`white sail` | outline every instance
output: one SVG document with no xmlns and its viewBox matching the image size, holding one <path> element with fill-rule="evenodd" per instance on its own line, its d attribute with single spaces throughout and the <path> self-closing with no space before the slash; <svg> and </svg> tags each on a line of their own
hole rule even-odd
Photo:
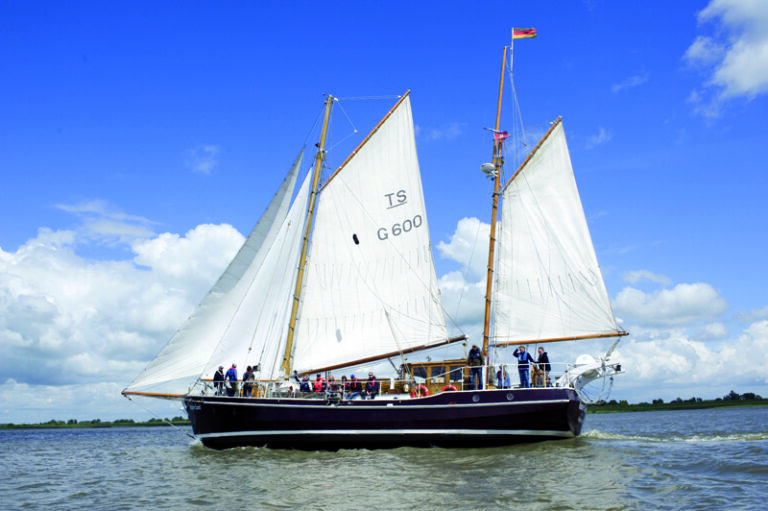
<svg viewBox="0 0 768 511">
<path fill-rule="evenodd" d="M 241 310 L 241 306 L 248 298 L 248 293 L 254 291 L 247 281 L 246 276 L 254 276 L 262 266 L 280 232 L 288 211 L 303 153 L 302 151 L 263 215 L 233 260 L 202 302 L 156 357 L 125 391 L 130 392 L 148 392 L 164 394 L 185 394 L 192 383 L 205 371 L 210 358 L 219 341 L 228 330 L 234 316 Z"/>
<path fill-rule="evenodd" d="M 519 173 L 502 191 L 502 216 L 499 228 L 494 309 L 494 342 L 529 341 L 615 334 L 618 330 L 594 250 L 575 181 L 563 128 L 560 122 Z"/>
<path fill-rule="evenodd" d="M 407 96 L 342 170 L 327 183 L 320 194 L 298 321 L 293 364 L 298 371 L 329 366 L 439 341 L 448 337 L 432 256 L 413 130 L 410 102 Z"/>
<path fill-rule="evenodd" d="M 308 173 L 286 218 L 260 266 L 250 268 L 238 285 L 242 288 L 242 300 L 230 321 L 209 361 L 203 374 L 212 376 L 219 365 L 227 366 L 235 361 L 243 374 L 247 365 L 260 366 L 257 379 L 273 379 L 277 378 L 284 351 L 290 314 L 290 304 L 293 298 L 311 178 L 312 173 Z"/>
</svg>

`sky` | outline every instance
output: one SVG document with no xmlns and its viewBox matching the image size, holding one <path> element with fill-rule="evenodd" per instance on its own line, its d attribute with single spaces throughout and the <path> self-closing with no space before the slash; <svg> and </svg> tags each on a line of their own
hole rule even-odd
<svg viewBox="0 0 768 511">
<path fill-rule="evenodd" d="M 181 1 L 50 2 L 8 0 L 0 8 L 0 423 L 99 418 L 103 420 L 181 415 L 176 402 L 126 399 L 119 395 L 169 339 L 209 289 L 257 221 L 304 143 L 311 147 L 325 94 L 341 98 L 332 119 L 328 168 L 334 168 L 405 90 L 410 90 L 431 239 L 446 310 L 470 339 L 479 341 L 492 186 L 478 169 L 492 157 L 490 127 L 494 125 L 502 51 L 513 27 L 536 27 L 538 38 L 515 40 L 513 69 L 516 97 L 506 89 L 501 127 L 512 130 L 522 118 L 526 142 L 533 145 L 558 116 L 562 116 L 584 209 L 616 317 L 630 334 L 615 350 L 626 372 L 616 378 L 611 398 L 633 402 L 692 397 L 717 398 L 733 390 L 768 395 L 768 297 L 764 254 L 768 251 L 768 138 L 763 124 L 768 112 L 768 10 L 762 0 L 642 1 L 545 1 L 233 2 Z M 611 341 L 547 345 L 552 360 L 605 352 Z"/>
</svg>

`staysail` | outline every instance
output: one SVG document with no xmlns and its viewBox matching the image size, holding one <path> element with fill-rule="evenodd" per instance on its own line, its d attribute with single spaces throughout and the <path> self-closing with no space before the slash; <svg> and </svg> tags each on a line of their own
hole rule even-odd
<svg viewBox="0 0 768 511">
<path fill-rule="evenodd" d="M 558 121 L 538 147 L 502 191 L 502 216 L 499 228 L 494 309 L 494 344 L 499 344 L 623 335 L 617 325 L 599 267 L 576 185 L 562 123 Z"/>
<path fill-rule="evenodd" d="M 270 269 L 264 266 L 278 238 L 285 235 L 285 224 L 303 154 L 302 151 L 261 218 L 233 260 L 201 303 L 161 351 L 123 392 L 127 394 L 145 393 L 182 395 L 186 393 L 192 383 L 214 364 L 231 362 L 227 352 L 215 360 L 211 358 L 219 343 L 232 329 L 233 324 L 238 324 L 238 318 L 252 316 L 253 312 L 241 307 L 263 291 L 260 285 L 252 285 Z M 252 329 L 245 338 L 250 339 L 254 333 Z"/>
<path fill-rule="evenodd" d="M 324 186 L 320 193 L 300 309 L 293 358 L 293 367 L 300 372 L 314 368 L 331 366 L 444 340 L 447 333 L 433 261 L 415 143 L 410 100 L 406 95 L 370 138 Z"/>
</svg>

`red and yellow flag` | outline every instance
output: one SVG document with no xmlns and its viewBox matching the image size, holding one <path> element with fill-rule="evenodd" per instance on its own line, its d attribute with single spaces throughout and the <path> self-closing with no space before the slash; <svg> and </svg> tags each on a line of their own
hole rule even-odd
<svg viewBox="0 0 768 511">
<path fill-rule="evenodd" d="M 529 38 L 535 38 L 537 34 L 536 28 L 513 28 L 512 39 Z"/>
</svg>

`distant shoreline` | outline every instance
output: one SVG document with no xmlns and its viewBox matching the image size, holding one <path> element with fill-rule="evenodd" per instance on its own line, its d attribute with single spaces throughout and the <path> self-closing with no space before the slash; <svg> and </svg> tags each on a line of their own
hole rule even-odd
<svg viewBox="0 0 768 511">
<path fill-rule="evenodd" d="M 96 419 L 92 421 L 78 421 L 74 422 L 70 421 L 61 421 L 53 420 L 45 423 L 27 424 L 14 424 L 12 423 L 0 424 L 0 430 L 7 429 L 65 429 L 88 428 L 109 428 L 132 427 L 149 427 L 173 425 L 174 426 L 188 426 L 191 424 L 189 420 L 177 417 L 173 419 L 152 419 L 140 422 L 131 420 L 103 421 Z"/>
<path fill-rule="evenodd" d="M 763 407 L 768 406 L 768 399 L 736 400 L 720 400 L 704 400 L 695 402 L 687 401 L 663 403 L 611 404 L 589 405 L 586 413 L 614 413 L 637 412 L 679 410 L 726 408 Z"/>
</svg>

